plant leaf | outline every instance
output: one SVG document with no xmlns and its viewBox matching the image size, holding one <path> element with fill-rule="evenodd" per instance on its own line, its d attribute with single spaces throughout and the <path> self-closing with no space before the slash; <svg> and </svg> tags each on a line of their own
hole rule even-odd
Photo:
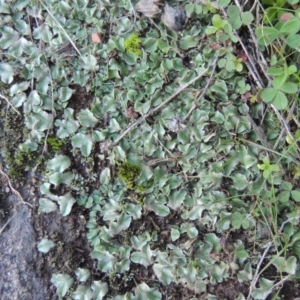
<svg viewBox="0 0 300 300">
<path fill-rule="evenodd" d="M 149 244 L 143 245 L 140 252 L 133 252 L 131 255 L 131 261 L 135 262 L 136 263 L 141 264 L 146 267 L 150 266 L 152 263 L 152 259 L 153 253 L 150 248 Z"/>
<path fill-rule="evenodd" d="M 0 73 L 1 81 L 8 84 L 12 82 L 13 80 L 14 70 L 12 66 L 7 63 L 1 63 L 0 66 Z"/>
<path fill-rule="evenodd" d="M 300 202 L 300 190 L 295 190 L 291 191 L 292 198 L 295 200 L 293 201 Z"/>
<path fill-rule="evenodd" d="M 294 49 L 298 49 L 300 46 L 300 35 L 298 34 L 290 34 L 287 38 L 286 40 L 288 45 L 292 48 Z"/>
<path fill-rule="evenodd" d="M 88 269 L 78 268 L 75 271 L 75 273 L 77 277 L 77 279 L 81 282 L 86 282 L 86 281 L 90 276 L 90 271 Z"/>
<path fill-rule="evenodd" d="M 44 239 L 41 240 L 37 247 L 38 247 L 38 251 L 45 253 L 46 253 L 55 246 L 54 242 L 50 240 L 44 238 Z"/>
<path fill-rule="evenodd" d="M 108 293 L 108 287 L 107 283 L 103 283 L 100 281 L 93 281 L 91 285 L 91 289 L 93 290 L 93 300 L 102 300 L 104 296 Z"/>
<path fill-rule="evenodd" d="M 92 297 L 93 293 L 90 287 L 88 286 L 80 285 L 79 284 L 77 288 L 73 293 L 73 299 L 78 300 L 90 300 Z"/>
<path fill-rule="evenodd" d="M 98 119 L 94 117 L 93 113 L 89 110 L 87 109 L 83 109 L 85 110 L 81 110 L 78 116 L 78 119 L 81 125 L 85 127 L 93 127 L 98 123 Z"/>
<path fill-rule="evenodd" d="M 282 33 L 293 34 L 297 33 L 300 29 L 300 21 L 298 17 L 295 17 L 288 20 L 288 21 L 284 23 L 280 29 L 281 34 Z"/>
<path fill-rule="evenodd" d="M 279 110 L 281 110 L 286 109 L 286 108 L 288 105 L 288 100 L 284 93 L 282 91 L 278 91 L 273 101 L 274 106 Z"/>
<path fill-rule="evenodd" d="M 278 90 L 275 88 L 267 88 L 263 89 L 263 90 L 260 95 L 263 101 L 267 103 L 270 103 L 274 99 L 276 95 Z"/>
<path fill-rule="evenodd" d="M 64 297 L 72 285 L 74 281 L 72 277 L 70 275 L 66 274 L 53 274 L 51 278 L 51 282 L 55 285 L 57 289 L 57 293 L 59 297 Z"/>
<path fill-rule="evenodd" d="M 47 213 L 54 211 L 58 210 L 57 209 L 57 205 L 52 201 L 48 199 L 44 198 L 40 198 L 39 201 L 39 211 Z"/>
<path fill-rule="evenodd" d="M 135 300 L 161 300 L 162 298 L 162 296 L 158 289 L 154 288 L 151 288 L 144 282 L 140 284 L 134 289 L 135 293 Z"/>
<path fill-rule="evenodd" d="M 61 173 L 65 170 L 71 165 L 71 161 L 68 156 L 64 155 L 57 155 L 52 159 L 48 161 L 47 166 L 48 169 L 55 172 L 59 172 Z"/>
<path fill-rule="evenodd" d="M 73 205 L 76 201 L 69 192 L 66 195 L 58 197 L 57 200 L 58 203 L 60 207 L 60 212 L 63 216 L 67 216 L 71 211 Z"/>
</svg>

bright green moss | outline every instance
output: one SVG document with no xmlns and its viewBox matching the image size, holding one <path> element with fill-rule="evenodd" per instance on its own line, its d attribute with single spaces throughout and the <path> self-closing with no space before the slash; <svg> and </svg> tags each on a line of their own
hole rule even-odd
<svg viewBox="0 0 300 300">
<path fill-rule="evenodd" d="M 125 49 L 127 52 L 131 52 L 138 56 L 142 54 L 141 53 L 140 47 L 141 41 L 137 33 L 133 33 L 124 41 L 124 45 Z"/>
<path fill-rule="evenodd" d="M 139 177 L 141 172 L 141 168 L 137 165 L 129 162 L 127 161 L 128 162 L 123 162 L 118 165 L 118 175 L 121 180 L 125 183 L 128 189 L 134 189 L 135 187 L 135 180 Z"/>
<path fill-rule="evenodd" d="M 51 144 L 51 146 L 54 151 L 58 151 L 61 147 L 62 145 L 63 147 L 64 143 L 63 141 L 53 137 L 49 137 L 47 138 L 47 142 L 50 146 Z"/>
</svg>

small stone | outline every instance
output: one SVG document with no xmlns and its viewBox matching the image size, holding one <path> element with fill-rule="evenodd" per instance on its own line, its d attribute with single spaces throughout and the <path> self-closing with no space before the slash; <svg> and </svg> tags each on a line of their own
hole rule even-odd
<svg viewBox="0 0 300 300">
<path fill-rule="evenodd" d="M 91 37 L 93 43 L 101 43 L 102 41 L 102 34 L 100 33 L 93 33 Z"/>
<path fill-rule="evenodd" d="M 169 130 L 173 132 L 177 132 L 176 133 L 181 131 L 187 126 L 183 124 L 182 123 L 182 118 L 178 115 L 176 115 L 170 120 L 169 125 Z"/>
</svg>

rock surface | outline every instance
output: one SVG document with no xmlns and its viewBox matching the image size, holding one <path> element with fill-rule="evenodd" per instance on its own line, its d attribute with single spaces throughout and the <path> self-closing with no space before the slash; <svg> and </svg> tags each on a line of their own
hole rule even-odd
<svg viewBox="0 0 300 300">
<path fill-rule="evenodd" d="M 30 207 L 18 202 L 17 196 L 10 196 L 7 200 L 10 207 L 12 207 L 9 218 L 11 218 L 8 224 L 0 235 L 0 246 L 1 250 L 0 255 L 0 294 L 2 300 L 23 300 L 56 299 L 49 296 L 49 278 L 42 278 L 40 276 L 35 268 L 38 254 L 36 246 L 36 242 L 35 233 L 31 223 L 32 221 L 32 211 Z"/>
</svg>

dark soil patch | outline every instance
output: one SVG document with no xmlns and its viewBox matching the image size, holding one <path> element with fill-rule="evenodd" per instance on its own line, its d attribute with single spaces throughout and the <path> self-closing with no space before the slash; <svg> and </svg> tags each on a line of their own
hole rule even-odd
<svg viewBox="0 0 300 300">
<path fill-rule="evenodd" d="M 282 299 L 287 299 L 285 300 L 292 299 L 296 299 L 296 297 L 300 298 L 300 283 L 297 284 L 297 283 L 290 281 L 286 281 L 280 291 L 280 295 Z"/>
<path fill-rule="evenodd" d="M 171 283 L 170 285 L 166 286 L 163 288 L 164 292 L 162 299 L 165 300 L 171 299 L 174 300 L 182 300 L 194 298 L 199 299 L 203 299 L 200 294 L 196 294 L 188 288 L 183 285 L 179 284 Z"/>
<path fill-rule="evenodd" d="M 232 300 L 238 297 L 240 293 L 244 295 L 248 295 L 248 287 L 245 283 L 241 283 L 236 279 L 227 279 L 227 280 L 221 283 L 214 285 L 208 285 L 208 292 L 212 294 L 217 296 L 220 300 L 224 299 L 228 300 Z"/>
<path fill-rule="evenodd" d="M 73 89 L 74 91 L 73 95 L 71 97 L 68 101 L 68 107 L 73 109 L 74 111 L 74 116 L 75 116 L 83 109 L 90 109 L 92 105 L 91 105 L 94 99 L 94 95 L 91 93 L 87 93 L 86 88 L 79 85 L 73 84 L 75 85 L 69 85 L 69 88 Z"/>
</svg>

